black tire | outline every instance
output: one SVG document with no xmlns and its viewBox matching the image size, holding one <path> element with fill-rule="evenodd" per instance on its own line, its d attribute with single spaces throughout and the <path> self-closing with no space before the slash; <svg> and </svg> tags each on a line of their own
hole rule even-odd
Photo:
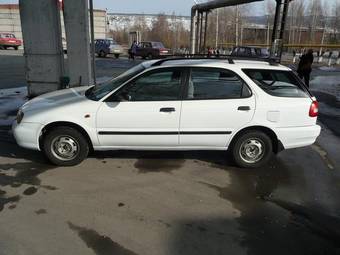
<svg viewBox="0 0 340 255">
<path fill-rule="evenodd" d="M 153 57 L 152 53 L 149 53 L 148 55 L 148 59 L 151 60 L 153 59 Z"/>
<path fill-rule="evenodd" d="M 114 55 L 117 60 L 118 58 L 119 60 L 120 54 L 114 54 Z"/>
<path fill-rule="evenodd" d="M 14 50 L 18 50 L 18 46 L 16 46 L 15 45 Z"/>
<path fill-rule="evenodd" d="M 266 164 L 271 158 L 273 154 L 273 143 L 270 137 L 263 132 L 254 130 L 255 131 L 249 131 L 239 136 L 232 146 L 231 151 L 233 159 L 237 166 L 244 168 L 258 168 Z M 245 150 L 241 150 L 252 145 L 252 143 L 255 148 L 255 155 L 256 153 L 259 146 L 262 149 L 262 153 L 259 153 L 258 159 L 254 158 L 253 163 L 250 157 L 246 153 L 245 155 Z"/>
<path fill-rule="evenodd" d="M 89 150 L 89 146 L 88 142 L 84 136 L 80 132 L 75 129 L 71 127 L 64 126 L 60 126 L 52 129 L 53 130 L 48 131 L 43 140 L 43 151 L 46 156 L 50 162 L 58 166 L 74 166 L 79 164 L 88 156 Z M 66 137 L 70 140 L 67 141 L 73 141 L 72 143 L 76 146 L 77 150 L 74 157 L 69 159 L 61 159 L 61 156 L 57 157 L 58 153 L 56 150 L 52 149 L 54 141 L 60 137 Z"/>
</svg>

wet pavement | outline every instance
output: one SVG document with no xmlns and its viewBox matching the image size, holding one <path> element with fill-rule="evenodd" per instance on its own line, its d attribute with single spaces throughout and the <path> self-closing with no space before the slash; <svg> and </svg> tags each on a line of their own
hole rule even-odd
<svg viewBox="0 0 340 255">
<path fill-rule="evenodd" d="M 324 124 L 322 134 L 314 146 L 282 152 L 265 167 L 253 170 L 236 168 L 232 163 L 228 154 L 224 152 L 144 152 L 123 151 L 95 153 L 79 166 L 68 168 L 51 166 L 40 153 L 19 148 L 15 143 L 10 131 L 10 123 L 15 117 L 17 106 L 25 102 L 25 90 L 13 89 L 0 91 L 0 255 L 25 254 L 77 254 L 154 255 L 246 254 L 262 255 L 267 254 L 340 254 L 340 139 Z M 332 120 L 338 112 L 328 108 L 325 114 Z"/>
</svg>

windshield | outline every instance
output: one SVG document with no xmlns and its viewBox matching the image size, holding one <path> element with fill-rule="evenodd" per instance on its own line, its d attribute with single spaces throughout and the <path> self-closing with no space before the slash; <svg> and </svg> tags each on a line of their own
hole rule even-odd
<svg viewBox="0 0 340 255">
<path fill-rule="evenodd" d="M 113 40 L 109 40 L 110 45 L 116 45 L 117 43 L 117 42 Z"/>
<path fill-rule="evenodd" d="M 107 95 L 112 91 L 116 89 L 132 78 L 136 75 L 146 69 L 145 68 L 142 63 L 130 69 L 119 76 L 113 79 L 93 87 L 86 91 L 86 97 L 91 100 L 98 101 L 100 100 Z"/>
</svg>

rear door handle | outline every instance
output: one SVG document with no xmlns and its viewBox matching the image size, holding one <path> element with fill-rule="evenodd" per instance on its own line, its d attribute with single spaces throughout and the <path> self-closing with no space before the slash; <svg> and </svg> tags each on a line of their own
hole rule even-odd
<svg viewBox="0 0 340 255">
<path fill-rule="evenodd" d="M 168 108 L 162 108 L 161 107 L 160 112 L 175 112 L 176 111 L 175 108 L 171 107 L 166 107 Z"/>
<path fill-rule="evenodd" d="M 249 111 L 252 109 L 248 106 L 240 106 L 239 108 L 238 106 L 238 111 Z"/>
</svg>

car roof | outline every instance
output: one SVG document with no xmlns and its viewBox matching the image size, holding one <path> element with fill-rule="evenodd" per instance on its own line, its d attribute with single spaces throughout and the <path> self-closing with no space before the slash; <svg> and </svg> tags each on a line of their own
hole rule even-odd
<svg viewBox="0 0 340 255">
<path fill-rule="evenodd" d="M 187 66 L 194 67 L 204 67 L 219 68 L 236 69 L 234 68 L 241 69 L 261 69 L 289 71 L 291 69 L 285 66 L 278 64 L 273 65 L 268 62 L 253 60 L 234 60 L 232 64 L 226 59 L 222 59 L 218 60 L 214 59 L 185 59 L 181 60 L 172 60 L 166 61 L 156 66 L 161 67 Z M 147 61 L 143 63 L 145 68 L 150 68 L 160 60 L 153 60 L 151 61 Z"/>
</svg>

